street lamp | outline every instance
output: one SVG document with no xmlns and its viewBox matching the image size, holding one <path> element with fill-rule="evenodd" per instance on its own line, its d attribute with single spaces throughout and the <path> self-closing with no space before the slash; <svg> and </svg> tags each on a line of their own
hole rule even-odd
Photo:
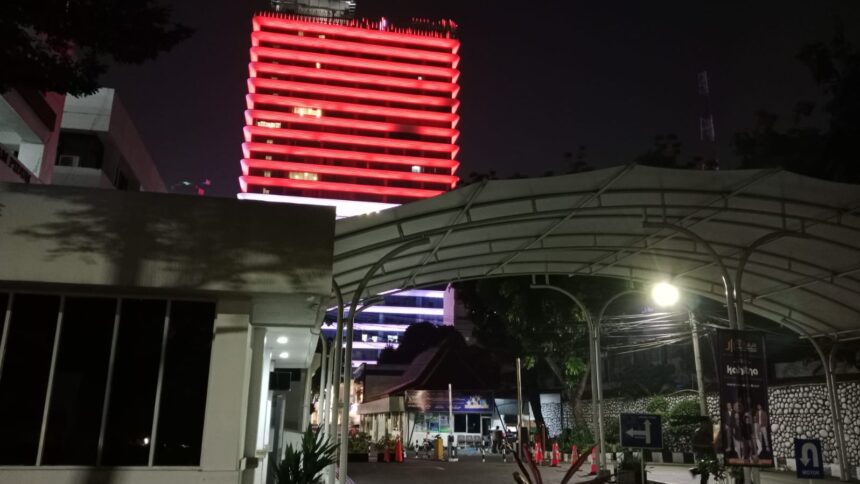
<svg viewBox="0 0 860 484">
<path fill-rule="evenodd" d="M 652 287 L 651 296 L 654 302 L 661 307 L 670 307 L 676 305 L 680 298 L 680 294 L 678 288 L 669 282 L 659 282 Z"/>
<path fill-rule="evenodd" d="M 700 412 L 702 416 L 708 416 L 706 397 L 704 391 L 704 386 L 697 326 L 695 321 L 693 312 L 688 308 L 688 312 L 692 335 L 692 342 L 694 354 L 694 358 L 697 380 L 697 387 L 699 400 Z M 652 300 L 660 307 L 671 307 L 676 305 L 680 299 L 680 290 L 674 285 L 666 281 L 655 284 L 652 288 L 651 293 Z"/>
</svg>

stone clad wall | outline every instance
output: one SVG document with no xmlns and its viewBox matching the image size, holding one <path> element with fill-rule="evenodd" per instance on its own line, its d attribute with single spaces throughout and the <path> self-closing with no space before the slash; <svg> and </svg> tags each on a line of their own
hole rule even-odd
<svg viewBox="0 0 860 484">
<path fill-rule="evenodd" d="M 773 445 L 775 457 L 790 460 L 794 458 L 793 438 L 818 438 L 822 440 L 825 461 L 832 464 L 839 460 L 825 384 L 799 384 L 769 388 L 769 400 Z M 849 466 L 853 467 L 860 466 L 860 382 L 839 382 L 837 389 L 843 421 L 844 437 L 847 449 Z M 619 413 L 644 413 L 649 397 L 634 399 L 605 399 L 603 412 L 606 426 L 617 425 Z M 550 435 L 558 435 L 562 429 L 561 408 L 560 404 L 542 404 L 542 410 Z M 693 400 L 697 398 L 694 391 L 666 396 L 671 406 L 682 400 Z M 714 393 L 707 395 L 709 412 L 714 419 L 718 418 L 718 396 Z M 573 419 L 570 406 L 564 405 L 564 424 L 569 426 Z M 583 401 L 583 410 L 590 417 L 592 410 L 590 401 Z M 590 419 L 587 425 L 592 426 Z"/>
</svg>

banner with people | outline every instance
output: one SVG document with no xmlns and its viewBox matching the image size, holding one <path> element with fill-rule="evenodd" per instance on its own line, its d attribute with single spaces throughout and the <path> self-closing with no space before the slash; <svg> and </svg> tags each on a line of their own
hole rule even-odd
<svg viewBox="0 0 860 484">
<path fill-rule="evenodd" d="M 754 331 L 718 330 L 719 377 L 720 389 L 720 405 L 722 444 L 726 465 L 745 466 L 774 466 L 768 404 L 767 369 L 765 338 L 763 333 Z"/>
</svg>

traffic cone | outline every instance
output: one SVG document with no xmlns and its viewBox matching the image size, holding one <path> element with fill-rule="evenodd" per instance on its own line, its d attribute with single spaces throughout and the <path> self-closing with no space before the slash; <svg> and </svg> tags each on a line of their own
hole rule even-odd
<svg viewBox="0 0 860 484">
<path fill-rule="evenodd" d="M 395 445 L 395 461 L 399 463 L 403 463 L 403 450 L 402 445 L 400 439 L 397 439 Z"/>
<path fill-rule="evenodd" d="M 551 467 L 555 467 L 559 466 L 560 457 L 560 453 L 559 448 L 557 442 L 554 442 L 552 448 Z"/>
<path fill-rule="evenodd" d="M 576 445 L 572 445 L 571 458 L 571 463 L 575 463 L 579 458 L 577 447 Z"/>
<path fill-rule="evenodd" d="M 535 461 L 538 465 L 542 465 L 543 461 L 543 453 L 541 448 L 541 444 L 539 442 L 535 444 L 535 455 L 534 457 Z"/>
<path fill-rule="evenodd" d="M 597 460 L 597 449 L 598 448 L 594 447 L 589 458 L 589 459 L 591 463 L 591 469 L 590 474 L 595 476 L 598 472 Z"/>
<path fill-rule="evenodd" d="M 384 451 L 383 460 L 383 461 L 387 463 L 391 462 L 390 455 L 390 448 L 388 444 L 386 443 Z"/>
</svg>

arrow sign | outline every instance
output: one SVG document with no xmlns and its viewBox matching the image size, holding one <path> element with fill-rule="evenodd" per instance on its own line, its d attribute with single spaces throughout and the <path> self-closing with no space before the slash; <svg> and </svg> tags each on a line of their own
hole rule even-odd
<svg viewBox="0 0 860 484">
<path fill-rule="evenodd" d="M 622 447 L 631 448 L 658 449 L 662 448 L 662 432 L 661 417 L 658 415 L 644 414 L 620 414 L 619 419 L 621 441 Z"/>
<path fill-rule="evenodd" d="M 631 436 L 631 437 L 644 439 L 645 444 L 651 444 L 651 420 L 644 420 L 644 430 L 635 430 L 631 428 L 626 431 L 627 435 Z"/>
<path fill-rule="evenodd" d="M 821 479 L 825 477 L 821 445 L 820 439 L 795 439 L 795 461 L 797 478 L 802 479 Z"/>
</svg>

